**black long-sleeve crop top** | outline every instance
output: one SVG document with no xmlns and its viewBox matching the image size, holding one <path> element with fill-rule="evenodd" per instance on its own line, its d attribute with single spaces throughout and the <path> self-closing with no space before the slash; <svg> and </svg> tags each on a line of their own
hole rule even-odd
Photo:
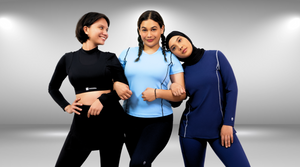
<svg viewBox="0 0 300 167">
<path fill-rule="evenodd" d="M 64 97 L 59 90 L 64 79 L 68 76 L 70 82 L 74 88 L 76 94 L 93 91 L 104 90 L 111 90 L 111 93 L 106 94 L 102 94 L 99 99 L 104 106 L 107 100 L 120 100 L 117 94 L 113 89 L 113 81 L 119 81 L 128 84 L 126 77 L 119 61 L 115 54 L 108 52 L 101 52 L 97 47 L 89 51 L 86 51 L 81 48 L 78 51 L 66 53 L 59 61 L 56 67 L 53 75 L 49 84 L 48 91 L 57 104 L 63 109 L 70 104 Z"/>
</svg>

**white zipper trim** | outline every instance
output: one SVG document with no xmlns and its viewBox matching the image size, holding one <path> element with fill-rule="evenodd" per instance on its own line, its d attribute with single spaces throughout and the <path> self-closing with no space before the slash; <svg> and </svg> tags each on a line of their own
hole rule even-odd
<svg viewBox="0 0 300 167">
<path fill-rule="evenodd" d="M 216 57 L 217 63 L 216 70 L 216 74 L 218 82 L 218 89 L 219 99 L 219 103 L 220 111 L 223 118 L 222 106 L 221 103 L 221 99 L 220 86 L 220 82 L 219 77 L 218 70 L 220 70 L 220 67 L 218 57 L 218 51 L 216 51 Z"/>
<path fill-rule="evenodd" d="M 184 133 L 184 139 L 186 137 L 186 133 L 188 124 L 188 116 L 190 112 L 190 105 L 188 103 L 189 107 L 189 111 L 186 115 L 186 123 Z"/>
</svg>

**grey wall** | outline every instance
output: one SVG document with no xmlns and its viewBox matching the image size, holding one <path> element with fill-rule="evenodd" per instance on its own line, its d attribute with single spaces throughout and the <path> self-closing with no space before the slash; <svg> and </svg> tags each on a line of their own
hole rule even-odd
<svg viewBox="0 0 300 167">
<path fill-rule="evenodd" d="M 185 1 L 171 0 L 165 1 L 159 0 L 143 1 L 137 0 L 117 1 L 113 0 L 107 1 L 92 0 L 78 1 L 74 0 L 60 1 L 2 0 L 0 4 L 0 18 L 9 18 L 12 27 L 0 26 L 0 91 L 1 95 L 0 124 L 57 124 L 70 123 L 72 116 L 63 112 L 48 94 L 47 87 L 55 66 L 60 57 L 66 52 L 77 50 L 81 47 L 74 34 L 75 27 L 78 20 L 85 13 L 95 11 L 104 13 L 110 18 L 111 22 L 109 33 L 109 38 L 104 46 L 99 46 L 101 50 L 113 52 L 119 55 L 122 50 L 130 46 L 137 46 L 136 22 L 140 14 L 146 10 L 151 9 L 157 10 L 163 16 L 166 26 L 166 35 L 173 30 L 180 30 L 190 36 L 196 46 L 209 50 L 216 49 L 221 50 L 227 57 L 235 72 L 239 88 L 239 93 L 236 124 L 299 124 L 300 82 L 299 64 L 300 60 L 299 48 L 300 40 L 300 28 L 292 29 L 287 26 L 291 18 L 300 17 L 300 0 L 254 0 L 250 1 L 238 0 L 229 0 Z M 62 86 L 61 91 L 70 102 L 74 101 L 74 92 L 67 78 Z M 175 117 L 174 123 L 178 123 L 184 104 L 180 108 L 174 109 Z"/>
</svg>

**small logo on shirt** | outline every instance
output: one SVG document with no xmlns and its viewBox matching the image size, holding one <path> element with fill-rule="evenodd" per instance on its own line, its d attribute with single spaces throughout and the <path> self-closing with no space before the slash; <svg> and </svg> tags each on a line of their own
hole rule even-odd
<svg viewBox="0 0 300 167">
<path fill-rule="evenodd" d="M 232 117 L 231 120 L 232 121 L 235 119 Z"/>
<path fill-rule="evenodd" d="M 86 91 L 98 89 L 95 87 L 86 87 Z"/>
</svg>

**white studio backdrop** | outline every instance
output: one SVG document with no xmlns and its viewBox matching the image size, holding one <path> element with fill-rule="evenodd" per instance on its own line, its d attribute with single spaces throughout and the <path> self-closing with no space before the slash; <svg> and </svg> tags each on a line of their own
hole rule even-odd
<svg viewBox="0 0 300 167">
<path fill-rule="evenodd" d="M 0 42 L 1 110 L 0 124 L 61 124 L 70 123 L 72 116 L 63 112 L 48 94 L 48 85 L 57 62 L 64 53 L 77 50 L 81 47 L 75 36 L 75 26 L 80 17 L 87 12 L 94 11 L 106 14 L 110 19 L 111 23 L 109 31 L 109 37 L 104 46 L 99 46 L 100 50 L 113 52 L 119 55 L 125 48 L 137 46 L 137 20 L 141 13 L 150 9 L 158 11 L 164 19 L 166 28 L 165 35 L 174 30 L 178 30 L 187 34 L 196 46 L 209 50 L 221 50 L 228 59 L 234 70 L 238 82 L 239 92 L 236 124 L 299 124 L 300 115 L 298 105 L 300 101 L 299 95 L 300 91 L 300 72 L 298 68 L 300 60 L 299 48 L 300 42 L 300 29 L 299 25 L 300 11 L 300 1 L 296 0 L 255 0 L 251 1 L 229 0 L 181 1 L 175 0 L 159 1 L 155 0 L 149 1 L 140 1 L 136 0 L 120 1 L 113 0 L 107 1 L 88 0 L 84 1 L 64 0 L 60 1 L 14 0 L 10 1 L 6 0 L 0 2 Z M 67 78 L 63 84 L 61 90 L 67 99 L 71 102 L 75 99 L 74 91 Z M 178 123 L 184 107 L 184 103 L 178 108 L 174 109 L 174 123 Z"/>
</svg>

